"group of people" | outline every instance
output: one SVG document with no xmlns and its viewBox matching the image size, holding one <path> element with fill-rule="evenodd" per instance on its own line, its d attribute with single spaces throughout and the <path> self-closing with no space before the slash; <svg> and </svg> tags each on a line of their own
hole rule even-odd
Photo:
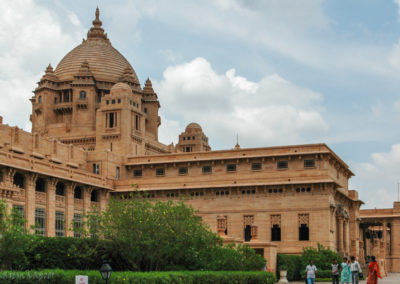
<svg viewBox="0 0 400 284">
<path fill-rule="evenodd" d="M 353 284 L 357 284 L 360 277 L 362 278 L 362 271 L 361 267 L 359 263 L 354 256 L 351 256 L 350 259 L 344 258 L 343 262 L 339 265 L 335 258 L 331 264 L 332 268 L 332 284 L 339 284 L 339 271 L 341 268 L 340 279 L 341 284 L 349 284 L 350 282 Z M 368 267 L 369 269 L 367 281 L 367 284 L 377 284 L 379 278 L 381 278 L 379 267 L 374 256 L 372 256 Z M 308 284 L 314 284 L 317 271 L 318 270 L 311 259 L 309 265 L 306 267 L 307 281 Z"/>
</svg>

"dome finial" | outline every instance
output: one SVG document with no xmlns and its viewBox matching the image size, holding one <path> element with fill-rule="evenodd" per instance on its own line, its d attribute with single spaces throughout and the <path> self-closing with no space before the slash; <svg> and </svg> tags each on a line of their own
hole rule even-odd
<svg viewBox="0 0 400 284">
<path fill-rule="evenodd" d="M 102 26 L 102 22 L 99 17 L 100 16 L 100 12 L 98 7 L 97 6 L 95 14 L 95 18 L 92 23 L 93 23 L 93 25 L 91 29 L 89 30 L 87 38 L 90 39 L 104 39 L 107 41 L 109 41 L 107 37 L 107 34 L 104 33 L 104 29 L 100 26 Z"/>
</svg>

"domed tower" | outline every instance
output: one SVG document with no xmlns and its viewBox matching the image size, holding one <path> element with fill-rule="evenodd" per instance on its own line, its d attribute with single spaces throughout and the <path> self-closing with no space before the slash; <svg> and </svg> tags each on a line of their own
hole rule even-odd
<svg viewBox="0 0 400 284">
<path fill-rule="evenodd" d="M 111 88 L 110 93 L 106 95 L 102 98 L 101 103 L 96 115 L 96 151 L 109 150 L 124 156 L 141 155 L 145 155 L 145 144 L 143 140 L 145 129 L 144 113 L 141 110 L 141 96 L 132 92 L 131 88 L 128 84 L 120 82 L 116 84 Z"/>
<path fill-rule="evenodd" d="M 177 152 L 194 152 L 211 151 L 211 148 L 208 143 L 208 137 L 204 133 L 200 125 L 196 123 L 192 122 L 186 127 L 185 132 L 182 132 L 179 136 L 179 141 L 176 146 Z"/>
<path fill-rule="evenodd" d="M 87 38 L 65 56 L 54 70 L 49 66 L 34 92 L 35 96 L 31 99 L 33 111 L 31 118 L 33 132 L 39 133 L 44 136 L 57 138 L 68 144 L 80 145 L 89 150 L 94 150 L 96 143 L 96 110 L 100 108 L 104 96 L 110 93 L 111 87 L 119 82 L 123 82 L 130 88 L 132 93 L 142 98 L 143 94 L 138 78 L 134 70 L 127 60 L 112 46 L 103 28 L 99 16 L 99 10 L 97 7 L 93 24 L 87 34 Z"/>
</svg>

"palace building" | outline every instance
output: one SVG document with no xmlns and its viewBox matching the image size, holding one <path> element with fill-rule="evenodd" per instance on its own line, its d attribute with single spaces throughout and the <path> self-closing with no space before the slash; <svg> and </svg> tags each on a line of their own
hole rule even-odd
<svg viewBox="0 0 400 284">
<path fill-rule="evenodd" d="M 94 208 L 104 210 L 110 197 L 128 194 L 136 189 L 131 186 L 135 183 L 143 198 L 154 200 L 181 200 L 196 209 L 204 222 L 227 242 L 247 243 L 268 260 L 268 271 L 276 270 L 276 253 L 300 254 L 305 246 L 315 246 L 319 243 L 345 255 L 355 255 L 363 262 L 365 256 L 376 253 L 388 271 L 400 271 L 400 224 L 400 203 L 395 203 L 394 209 L 360 210 L 362 204 L 357 191 L 349 189 L 348 182 L 353 174 L 346 163 L 325 144 L 314 144 L 244 149 L 237 145 L 232 149 L 212 151 L 206 135 L 199 124 L 191 122 L 180 135 L 178 145 L 165 145 L 158 140 L 158 129 L 161 123 L 159 113 L 160 103 L 149 78 L 142 87 L 132 66 L 112 45 L 103 29 L 97 8 L 93 24 L 82 43 L 67 54 L 54 69 L 49 65 L 34 91 L 31 119 L 33 131 L 29 132 L 3 124 L 0 117 L 0 193 L 10 206 L 19 209 L 27 221 L 27 229 L 36 224 L 36 233 L 41 235 L 81 237 L 69 228 L 82 226 L 84 213 Z"/>
</svg>

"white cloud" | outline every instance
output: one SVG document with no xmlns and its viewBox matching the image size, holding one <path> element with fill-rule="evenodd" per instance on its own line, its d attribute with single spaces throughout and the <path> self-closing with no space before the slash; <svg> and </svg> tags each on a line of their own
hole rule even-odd
<svg viewBox="0 0 400 284">
<path fill-rule="evenodd" d="M 350 181 L 351 186 L 358 190 L 360 199 L 366 203 L 365 207 L 371 208 L 372 207 L 381 207 L 388 208 L 393 206 L 393 202 L 397 199 L 397 184 L 400 180 L 400 144 L 394 144 L 389 152 L 371 153 L 371 162 L 365 163 L 355 163 L 352 165 L 355 175 Z"/>
<path fill-rule="evenodd" d="M 321 114 L 323 110 L 320 104 L 322 97 L 319 93 L 294 85 L 276 74 L 264 77 L 258 82 L 252 82 L 244 77 L 236 75 L 234 69 L 229 70 L 224 74 L 218 74 L 206 59 L 198 58 L 184 64 L 168 67 L 161 82 L 154 82 L 155 89 L 160 95 L 161 104 L 169 107 L 160 109 L 168 126 L 174 120 L 182 132 L 188 123 L 195 121 L 201 124 L 205 133 L 209 136 L 211 145 L 218 148 L 228 145 L 235 145 L 235 133 L 239 134 L 242 147 L 260 147 L 275 144 L 290 144 L 311 141 L 327 131 L 328 127 Z M 160 138 L 166 142 L 171 140 L 170 130 L 163 126 L 160 130 Z M 176 143 L 177 134 L 174 139 Z"/>
<path fill-rule="evenodd" d="M 32 95 L 32 91 L 36 87 L 36 83 L 40 78 L 48 64 L 52 63 L 54 68 L 56 63 L 60 60 L 59 56 L 63 55 L 77 43 L 79 43 L 79 39 L 71 36 L 63 31 L 62 27 L 54 13 L 47 8 L 39 5 L 31 0 L 18 0 L 12 1 L 0 0 L 0 41 L 0 115 L 4 116 L 6 123 L 15 124 L 28 130 L 30 128 L 29 117 L 31 110 L 29 99 Z M 72 12 L 68 12 L 68 17 L 76 29 L 81 27 L 78 18 Z"/>
</svg>

